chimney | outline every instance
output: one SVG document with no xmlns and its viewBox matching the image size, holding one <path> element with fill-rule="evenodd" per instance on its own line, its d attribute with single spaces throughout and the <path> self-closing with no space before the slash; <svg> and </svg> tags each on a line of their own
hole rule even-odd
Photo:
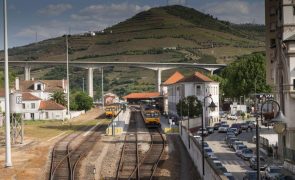
<svg viewBox="0 0 295 180">
<path fill-rule="evenodd" d="M 15 80 L 15 90 L 18 91 L 20 90 L 19 79 L 19 77 L 16 77 Z"/>
<path fill-rule="evenodd" d="M 65 87 L 65 81 L 66 80 L 62 79 L 62 88 L 64 91 Z"/>
</svg>

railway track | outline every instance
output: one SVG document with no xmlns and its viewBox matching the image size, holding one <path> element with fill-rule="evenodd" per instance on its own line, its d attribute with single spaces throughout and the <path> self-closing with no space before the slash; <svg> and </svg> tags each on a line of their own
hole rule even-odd
<svg viewBox="0 0 295 180">
<path fill-rule="evenodd" d="M 165 148 L 165 141 L 163 136 L 159 129 L 158 128 L 156 129 L 149 129 L 149 131 L 151 138 L 150 148 L 149 149 L 145 154 L 139 165 L 138 164 L 139 178 L 137 179 L 149 179 L 149 180 L 153 179 L 159 162 L 164 152 Z"/>
<path fill-rule="evenodd" d="M 153 179 L 156 169 L 161 158 L 164 152 L 165 146 L 165 141 L 163 136 L 159 129 L 149 129 L 149 133 L 151 137 L 150 147 L 148 151 L 144 154 L 142 158 L 139 160 L 137 145 L 137 135 L 133 129 L 136 127 L 134 120 L 142 120 L 141 115 L 134 119 L 136 112 L 132 112 L 129 127 L 133 131 L 128 131 L 125 137 L 125 141 L 122 152 L 117 171 L 116 179 Z M 136 134 L 136 138 L 133 136 Z"/>
<path fill-rule="evenodd" d="M 52 152 L 52 158 L 50 172 L 49 176 L 49 180 L 74 180 L 78 175 L 78 171 L 77 171 L 79 164 L 79 163 L 87 154 L 89 152 L 100 137 L 102 131 L 100 131 L 104 129 L 108 126 L 104 124 L 101 124 L 94 128 L 90 135 L 88 135 L 74 150 L 71 145 L 76 138 L 81 135 L 83 131 L 80 133 L 73 133 L 67 136 L 58 142 L 55 146 Z"/>
<path fill-rule="evenodd" d="M 134 174 L 135 178 L 132 178 L 134 170 L 137 169 L 138 161 L 138 149 L 137 132 L 136 113 L 137 112 L 132 112 L 131 115 L 127 134 L 125 136 L 124 144 L 122 150 L 120 159 L 117 170 L 116 178 L 117 180 L 128 179 L 137 179 L 138 175 L 138 171 L 137 170 Z"/>
</svg>

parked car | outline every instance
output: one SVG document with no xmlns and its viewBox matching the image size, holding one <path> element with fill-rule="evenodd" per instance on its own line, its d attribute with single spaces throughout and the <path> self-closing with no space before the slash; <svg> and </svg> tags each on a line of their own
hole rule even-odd
<svg viewBox="0 0 295 180">
<path fill-rule="evenodd" d="M 230 147 L 231 141 L 235 141 L 240 140 L 236 137 L 232 137 L 234 138 L 228 138 L 226 142 L 229 147 Z"/>
<path fill-rule="evenodd" d="M 210 147 L 204 147 L 204 150 L 206 154 L 206 157 L 210 157 L 210 156 L 214 155 L 214 153 Z"/>
<path fill-rule="evenodd" d="M 226 176 L 228 180 L 235 180 L 235 179 L 232 174 L 232 173 L 227 172 L 223 174 L 225 175 L 223 176 Z"/>
<path fill-rule="evenodd" d="M 214 127 L 214 130 L 218 130 L 219 126 L 220 128 L 221 123 L 215 123 L 213 127 Z"/>
<path fill-rule="evenodd" d="M 250 167 L 255 170 L 257 169 L 257 158 L 256 156 L 252 156 L 254 157 L 250 158 L 249 163 L 250 163 Z M 260 170 L 265 170 L 266 166 L 267 168 L 267 163 L 265 158 L 264 157 L 260 157 Z"/>
<path fill-rule="evenodd" d="M 225 133 L 226 133 L 228 128 L 229 128 L 229 125 L 225 124 L 222 124 L 218 129 L 219 134 L 220 132 Z"/>
<path fill-rule="evenodd" d="M 235 154 L 240 157 L 241 154 L 243 149 L 246 149 L 248 147 L 245 145 L 239 145 L 236 147 Z"/>
<path fill-rule="evenodd" d="M 244 160 L 250 160 L 248 159 L 252 158 L 253 154 L 253 151 L 251 149 L 247 148 L 248 149 L 243 149 L 240 157 Z"/>
<path fill-rule="evenodd" d="M 235 138 L 237 137 L 233 134 L 227 134 L 225 137 L 225 141 L 226 141 L 231 138 Z"/>
<path fill-rule="evenodd" d="M 206 128 L 200 128 L 197 132 L 198 135 L 201 136 L 202 136 L 202 134 L 205 136 L 209 135 L 208 134 L 208 132 Z"/>
<path fill-rule="evenodd" d="M 222 124 L 220 125 L 227 124 L 227 121 L 221 121 L 220 123 Z"/>
<path fill-rule="evenodd" d="M 243 145 L 243 142 L 241 141 L 235 141 L 234 143 L 233 141 L 232 147 L 235 152 L 238 145 Z"/>
<path fill-rule="evenodd" d="M 235 134 L 237 136 L 239 133 L 238 129 L 236 128 L 229 128 L 229 130 Z"/>
<path fill-rule="evenodd" d="M 277 166 L 273 165 L 269 166 L 268 166 L 265 171 L 265 178 L 269 180 L 273 180 L 277 179 L 282 176 L 281 168 Z"/>
<path fill-rule="evenodd" d="M 256 180 L 257 178 L 257 172 L 255 171 L 246 171 L 245 173 L 245 177 L 244 175 L 243 180 Z"/>
<path fill-rule="evenodd" d="M 232 120 L 237 120 L 239 118 L 235 115 L 229 115 L 228 114 L 227 119 Z"/>
<path fill-rule="evenodd" d="M 213 162 L 216 167 L 218 168 L 222 166 L 223 166 L 221 162 L 218 160 L 214 160 Z"/>
<path fill-rule="evenodd" d="M 237 128 L 239 134 L 242 132 L 241 125 L 240 123 L 233 123 L 231 126 L 231 128 Z"/>
<path fill-rule="evenodd" d="M 210 157 L 210 158 L 212 161 L 217 160 L 219 160 L 217 156 L 213 155 L 211 156 Z"/>
<path fill-rule="evenodd" d="M 200 143 L 201 143 L 202 137 L 198 135 L 195 135 L 194 138 Z"/>
<path fill-rule="evenodd" d="M 228 143 L 228 145 L 231 149 L 233 147 L 233 143 L 236 141 L 240 141 L 239 140 L 238 138 L 231 138 Z"/>
<path fill-rule="evenodd" d="M 254 121 L 249 120 L 244 123 L 248 124 L 248 128 L 253 128 L 251 129 L 255 128 L 256 124 L 256 122 Z"/>
<path fill-rule="evenodd" d="M 248 128 L 248 124 L 246 123 L 241 123 L 241 128 L 242 130 L 246 130 L 247 132 Z"/>
<path fill-rule="evenodd" d="M 207 130 L 209 134 L 215 133 L 214 132 L 214 127 L 209 126 L 205 128 L 207 129 Z"/>
</svg>

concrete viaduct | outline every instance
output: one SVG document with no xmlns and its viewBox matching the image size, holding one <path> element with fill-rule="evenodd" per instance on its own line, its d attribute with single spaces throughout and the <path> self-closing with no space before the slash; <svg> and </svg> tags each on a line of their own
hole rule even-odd
<svg viewBox="0 0 295 180">
<path fill-rule="evenodd" d="M 160 93 L 161 75 L 162 71 L 170 69 L 182 67 L 183 68 L 196 68 L 203 69 L 209 71 L 213 74 L 215 70 L 226 67 L 226 64 L 209 64 L 187 63 L 166 63 L 144 62 L 112 62 L 78 61 L 69 61 L 69 66 L 77 67 L 89 70 L 88 71 L 88 92 L 89 96 L 93 97 L 93 73 L 95 69 L 99 69 L 103 70 L 104 67 L 116 66 L 135 67 L 139 67 L 153 70 L 157 72 L 157 89 Z M 25 80 L 30 80 L 30 71 L 32 66 L 37 65 L 66 65 L 67 61 L 9 61 L 9 65 L 11 66 L 24 67 Z M 0 63 L 4 63 L 4 61 L 0 61 Z"/>
</svg>

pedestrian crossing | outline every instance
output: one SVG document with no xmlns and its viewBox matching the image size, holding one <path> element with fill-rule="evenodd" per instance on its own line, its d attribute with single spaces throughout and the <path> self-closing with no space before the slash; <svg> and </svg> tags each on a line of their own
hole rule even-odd
<svg viewBox="0 0 295 180">
<path fill-rule="evenodd" d="M 223 165 L 232 165 L 247 166 L 248 167 L 249 166 L 245 161 L 241 160 L 220 160 Z"/>
</svg>

